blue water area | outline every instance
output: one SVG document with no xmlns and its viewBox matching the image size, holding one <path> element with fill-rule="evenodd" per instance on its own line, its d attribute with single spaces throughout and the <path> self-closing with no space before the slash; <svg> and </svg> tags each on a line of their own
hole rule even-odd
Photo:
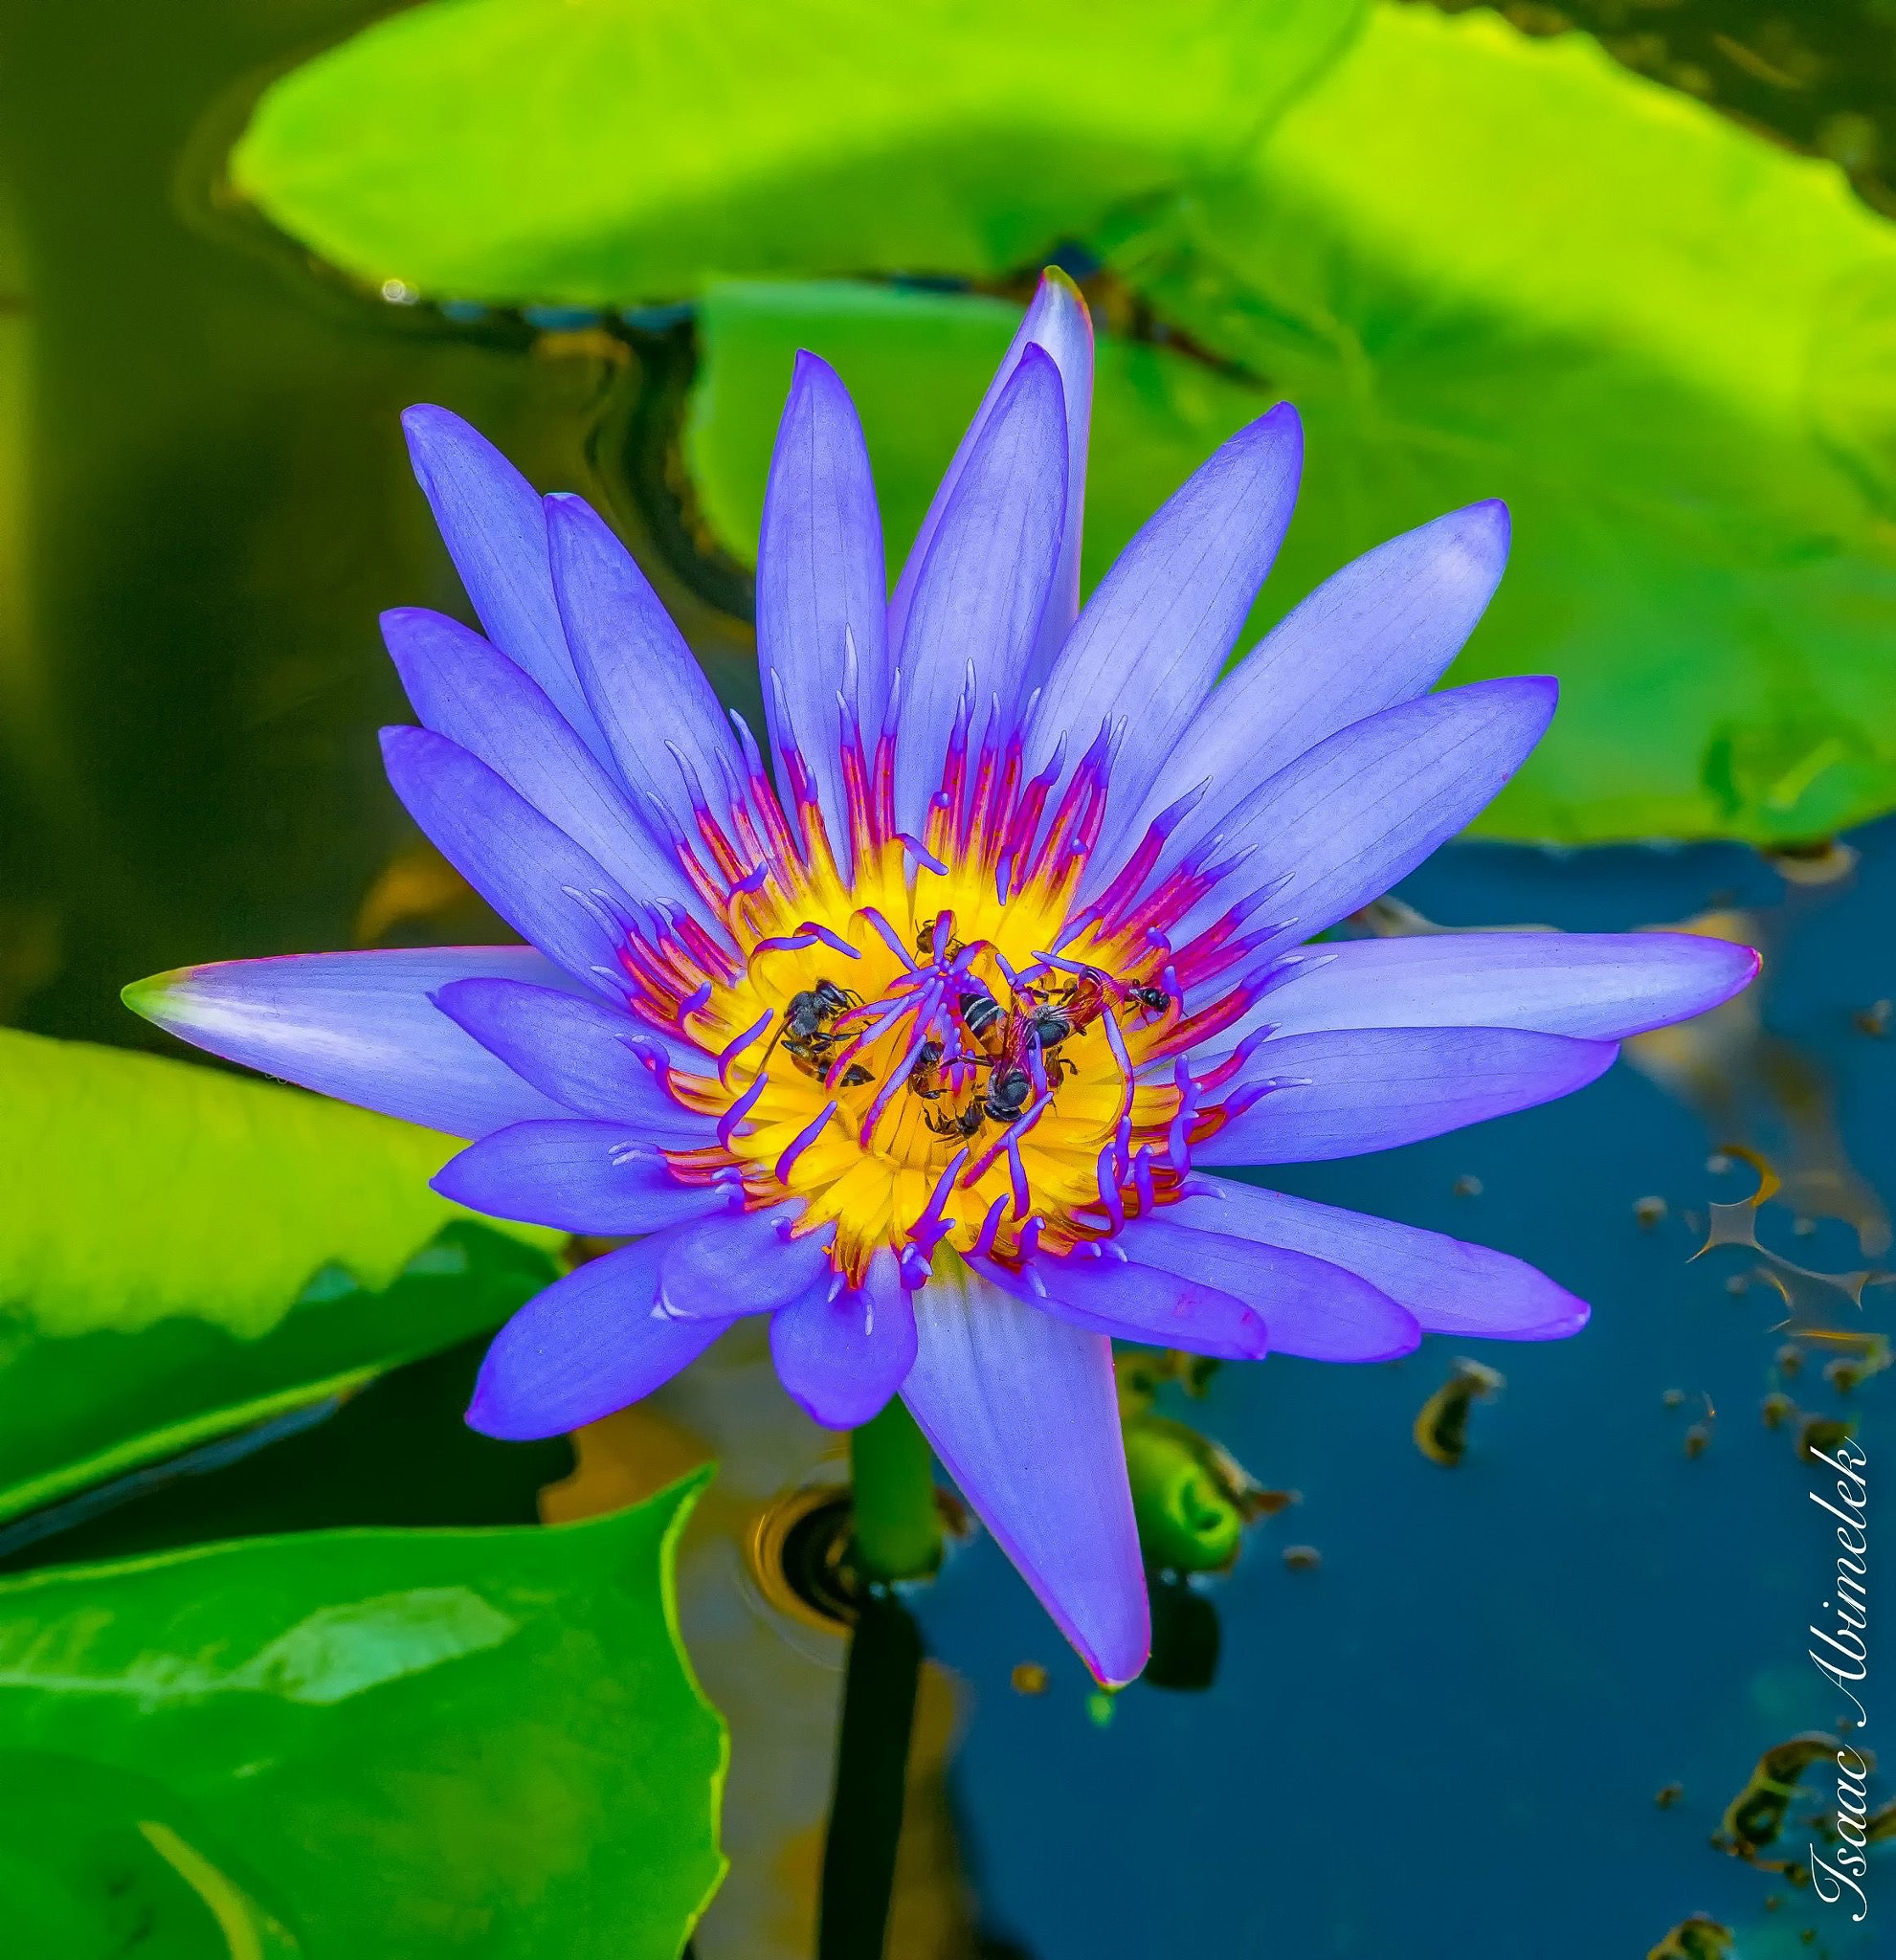
<svg viewBox="0 0 1896 1960">
<path fill-rule="evenodd" d="M 1870 1952 L 1870 1929 L 1706 1842 L 1766 1748 L 1846 1712 L 1805 1656 L 1837 1551 L 1791 1422 L 1767 1428 L 1760 1401 L 1780 1388 L 1805 1412 L 1855 1413 L 1873 1471 L 1881 1465 L 1888 1374 L 1843 1396 L 1819 1372 L 1836 1345 L 1804 1339 L 1801 1371 L 1786 1378 L 1773 1357 L 1800 1328 L 1890 1326 L 1893 1287 L 1871 1283 L 1860 1313 L 1840 1290 L 1778 1270 L 1795 1300 L 1756 1275 L 1761 1256 L 1729 1245 L 1694 1262 L 1711 1201 L 1742 1201 L 1758 1182 L 1744 1161 L 1708 1169 L 1718 1144 L 1747 1141 L 1775 1165 L 1803 1164 L 1802 1194 L 1893 1188 L 1896 1032 L 1878 1037 L 1873 1004 L 1896 991 L 1896 823 L 1860 834 L 1855 874 L 1825 885 L 1789 883 L 1770 862 L 1736 849 L 1614 850 L 1567 857 L 1469 844 L 1441 854 L 1400 895 L 1438 923 L 1623 929 L 1741 910 L 1767 951 L 1761 1026 L 1723 1034 L 1701 1109 L 1627 1062 L 1570 1101 L 1395 1152 L 1284 1172 L 1284 1189 L 1496 1245 L 1537 1263 L 1594 1304 L 1579 1337 L 1544 1346 L 1434 1338 L 1402 1362 L 1354 1369 L 1283 1359 L 1223 1368 L 1203 1398 L 1166 1405 L 1225 1443 L 1255 1476 L 1304 1500 L 1253 1528 L 1237 1570 L 1207 1587 L 1223 1629 L 1215 1684 L 1198 1694 L 1133 1687 L 1098 1723 L 1082 1674 L 991 1542 L 969 1546 L 923 1604 L 931 1649 L 968 1683 L 968 1726 L 954 1775 L 959 1816 L 990 1933 L 1041 1960 L 1160 1960 L 1185 1954 L 1581 1960 L 1643 1953 L 1693 1911 L 1733 1927 L 1740 1956 Z M 1462 1353 L 1502 1370 L 1506 1389 L 1473 1410 L 1467 1456 L 1453 1469 L 1426 1460 L 1412 1437 L 1413 1418 Z M 1771 1202 L 1756 1216 L 1763 1242 L 1813 1271 L 1870 1266 L 1852 1226 Z M 1835 1803 L 1818 1767 L 1771 1855 L 1805 1860 L 1808 1814 Z M 1030 1659 L 1052 1669 L 1048 1693 L 1016 1693 L 1010 1672 Z M 1867 1743 L 1896 1700 L 1871 1674 Z M 1887 1912 L 1896 1918 L 1896 1860 L 1873 1864 Z M 1285 1566 L 1290 1543 L 1317 1548 L 1315 1570 Z M 1642 1225 L 1635 1206 L 1657 1196 L 1666 1215 Z M 1887 1599 L 1896 1540 L 1875 1576 Z"/>
</svg>

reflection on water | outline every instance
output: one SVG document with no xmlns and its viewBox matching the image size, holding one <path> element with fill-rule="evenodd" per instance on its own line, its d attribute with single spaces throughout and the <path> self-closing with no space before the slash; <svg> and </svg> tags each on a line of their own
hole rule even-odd
<svg viewBox="0 0 1896 1960">
<path fill-rule="evenodd" d="M 819 1882 L 837 1746 L 846 1634 L 752 1569 L 756 1547 L 781 1548 L 784 1532 L 759 1527 L 781 1520 L 787 1500 L 808 1490 L 839 1489 L 847 1469 L 839 1438 L 814 1426 L 780 1391 L 761 1321 L 733 1328 L 693 1370 L 644 1403 L 579 1433 L 575 1473 L 542 1493 L 548 1523 L 599 1514 L 651 1494 L 699 1463 L 716 1459 L 721 1471 L 689 1523 L 679 1564 L 679 1616 L 695 1670 L 732 1728 L 732 1757 L 724 1808 L 724 1840 L 732 1870 L 693 1940 L 699 1960 L 806 1960 L 814 1949 Z M 912 1960 L 977 1960 L 974 1914 L 947 1783 L 960 1700 L 954 1677 L 931 1660 L 923 1665 L 914 1708 L 888 1949 Z"/>
</svg>

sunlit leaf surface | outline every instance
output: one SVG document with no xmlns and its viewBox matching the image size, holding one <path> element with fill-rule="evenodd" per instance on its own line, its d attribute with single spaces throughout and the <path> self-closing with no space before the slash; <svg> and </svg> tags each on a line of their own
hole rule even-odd
<svg viewBox="0 0 1896 1960">
<path fill-rule="evenodd" d="M 1126 223 L 1114 261 L 1165 314 L 1299 404 L 1310 433 L 1305 494 L 1278 574 L 1287 597 L 1384 535 L 1479 496 L 1503 495 L 1515 514 L 1515 555 L 1496 605 L 1455 679 L 1539 669 L 1563 679 L 1563 708 L 1542 751 L 1477 826 L 1495 835 L 1583 841 L 1654 834 L 1773 838 L 1820 835 L 1896 801 L 1896 730 L 1888 717 L 1896 593 L 1896 233 L 1855 202 L 1834 167 L 1787 155 L 1691 101 L 1622 73 L 1582 35 L 1529 42 L 1486 12 L 1445 19 L 1425 8 L 1380 8 L 1356 47 L 1292 110 L 1244 171 Z"/>
<path fill-rule="evenodd" d="M 371 1375 L 390 1363 L 432 1351 L 498 1322 L 551 1277 L 554 1234 L 478 1223 L 433 1194 L 426 1180 L 455 1147 L 451 1140 L 321 1099 L 192 1065 L 0 1030 L 0 1189 L 6 1192 L 7 1230 L 0 1236 L 0 1517 Z"/>
<path fill-rule="evenodd" d="M 1356 28 L 1361 0 L 1092 0 L 1020 7 L 1008 0 L 814 0 L 790 8 L 761 0 L 591 0 L 549 13 L 543 0 L 439 0 L 397 13 L 273 85 L 231 160 L 234 183 L 287 232 L 349 272 L 376 282 L 395 278 L 431 295 L 509 301 L 624 302 L 697 292 L 707 275 L 914 268 L 969 275 L 1003 271 L 1092 226 L 1117 202 L 1227 165 Z"/>
<path fill-rule="evenodd" d="M 72 1569 L 0 1584 L 0 1892 L 19 1952 L 79 1957 L 136 1949 L 170 1960 L 266 1960 L 331 1953 L 674 1960 L 723 1870 L 715 1827 L 725 1752 L 724 1726 L 688 1672 L 677 1636 L 671 1559 L 702 1477 L 606 1519 L 569 1526 L 456 1531 L 335 1531 L 243 1542 L 110 1566 Z"/>
</svg>

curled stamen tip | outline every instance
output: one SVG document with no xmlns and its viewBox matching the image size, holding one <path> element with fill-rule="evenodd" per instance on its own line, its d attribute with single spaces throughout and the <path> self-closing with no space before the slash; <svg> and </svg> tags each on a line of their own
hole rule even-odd
<svg viewBox="0 0 1896 1960">
<path fill-rule="evenodd" d="M 797 933 L 811 935 L 814 941 L 818 941 L 852 959 L 861 958 L 859 950 L 832 929 L 818 923 L 808 921 L 799 922 Z"/>
<path fill-rule="evenodd" d="M 749 1088 L 720 1117 L 716 1126 L 716 1132 L 720 1145 L 727 1147 L 731 1137 L 740 1125 L 748 1116 L 768 1085 L 770 1079 L 768 1074 L 760 1073 Z"/>
<path fill-rule="evenodd" d="M 907 855 L 938 876 L 947 876 L 948 869 L 948 865 L 922 842 L 908 833 L 898 832 L 895 838 Z M 946 799 L 937 798 L 940 807 L 947 808 Z"/>
</svg>

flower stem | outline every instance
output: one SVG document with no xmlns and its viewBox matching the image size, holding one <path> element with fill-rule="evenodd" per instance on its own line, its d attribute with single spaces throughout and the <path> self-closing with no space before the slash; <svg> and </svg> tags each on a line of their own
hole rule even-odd
<svg viewBox="0 0 1896 1960">
<path fill-rule="evenodd" d="M 942 1543 L 941 1524 L 935 1502 L 931 1451 L 901 1399 L 895 1397 L 868 1423 L 851 1432 L 850 1444 L 852 1467 L 856 1561 L 865 1578 L 884 1582 L 928 1576 L 940 1562 Z"/>
</svg>

